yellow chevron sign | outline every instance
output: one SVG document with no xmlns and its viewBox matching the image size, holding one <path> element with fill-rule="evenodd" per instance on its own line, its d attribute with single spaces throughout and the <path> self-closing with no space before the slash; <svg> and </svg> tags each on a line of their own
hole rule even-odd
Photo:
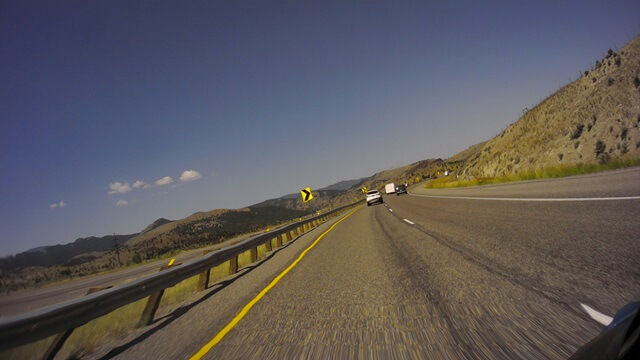
<svg viewBox="0 0 640 360">
<path fill-rule="evenodd" d="M 366 194 L 368 190 L 366 186 L 361 188 L 362 193 Z"/>
<path fill-rule="evenodd" d="M 302 199 L 304 203 L 311 201 L 313 199 L 313 195 L 310 188 L 305 188 L 300 191 L 302 196 Z"/>
</svg>

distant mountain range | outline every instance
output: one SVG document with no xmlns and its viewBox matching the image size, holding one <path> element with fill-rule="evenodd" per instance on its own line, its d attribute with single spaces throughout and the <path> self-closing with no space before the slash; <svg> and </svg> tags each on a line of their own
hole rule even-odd
<svg viewBox="0 0 640 360">
<path fill-rule="evenodd" d="M 358 187 L 363 184 L 366 180 L 370 179 L 372 177 L 366 177 L 362 178 L 353 180 L 344 180 L 324 188 L 318 189 L 319 190 L 338 190 L 343 191 L 352 189 Z"/>
<path fill-rule="evenodd" d="M 114 235 L 105 235 L 107 236 L 97 237 L 93 236 L 84 238 L 79 238 L 73 242 L 63 245 L 43 246 L 31 249 L 13 256 L 0 258 L 0 270 L 4 271 L 33 266 L 46 267 L 63 264 L 77 256 L 86 253 L 105 251 L 113 249 L 115 244 L 114 239 Z M 115 235 L 119 245 L 123 245 L 139 234 Z"/>
<path fill-rule="evenodd" d="M 178 242 L 180 247 L 189 246 L 183 242 L 199 241 L 191 236 L 196 233 L 202 233 L 202 229 L 209 229 L 205 239 L 217 239 L 222 240 L 226 237 L 241 233 L 243 228 L 247 231 L 255 230 L 253 223 L 259 223 L 263 227 L 289 219 L 292 219 L 312 213 L 320 209 L 340 206 L 358 200 L 355 196 L 340 196 L 359 186 L 372 177 L 341 181 L 318 190 L 313 190 L 314 200 L 309 204 L 302 204 L 299 193 L 290 194 L 277 198 L 267 200 L 244 209 L 232 210 L 214 210 L 207 212 L 197 212 L 187 218 L 179 220 L 158 219 L 138 233 L 116 236 L 125 263 L 128 256 L 133 258 L 134 254 L 126 254 L 133 252 L 150 256 L 155 256 L 165 250 L 172 251 L 174 247 L 171 242 Z M 77 239 L 69 244 L 37 247 L 15 255 L 0 258 L 0 270 L 5 272 L 34 267 L 72 266 L 96 260 L 115 249 L 114 235 L 98 236 Z M 243 215 L 229 217 L 230 214 Z M 213 232 L 219 234 L 211 238 Z M 238 220 L 242 223 L 235 224 Z"/>
<path fill-rule="evenodd" d="M 140 233 L 142 234 L 147 233 L 163 225 L 168 224 L 173 222 L 174 221 L 170 220 L 164 218 L 160 218 L 158 219 L 148 226 Z"/>
</svg>

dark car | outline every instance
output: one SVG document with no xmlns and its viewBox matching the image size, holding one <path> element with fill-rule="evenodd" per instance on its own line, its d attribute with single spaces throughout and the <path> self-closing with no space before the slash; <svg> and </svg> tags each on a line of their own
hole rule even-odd
<svg viewBox="0 0 640 360">
<path fill-rule="evenodd" d="M 405 184 L 399 184 L 401 185 L 397 185 L 395 188 L 396 195 L 398 196 L 403 193 L 404 194 L 408 194 L 407 192 L 407 188 Z"/>
</svg>

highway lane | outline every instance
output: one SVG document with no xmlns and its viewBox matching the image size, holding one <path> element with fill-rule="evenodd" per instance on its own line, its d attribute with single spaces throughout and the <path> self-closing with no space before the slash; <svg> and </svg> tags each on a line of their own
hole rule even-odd
<svg viewBox="0 0 640 360">
<path fill-rule="evenodd" d="M 574 304 L 579 301 L 590 302 L 603 311 L 613 313 L 624 304 L 640 297 L 640 267 L 637 260 L 640 256 L 640 199 L 629 200 L 529 202 L 522 198 L 579 199 L 640 196 L 640 168 L 561 179 L 547 180 L 461 190 L 457 192 L 449 190 L 447 195 L 470 197 L 516 197 L 524 200 L 514 202 L 444 198 L 419 198 L 415 196 L 392 203 L 397 216 L 411 217 L 419 227 L 439 240 L 442 244 L 456 249 L 478 263 L 492 266 L 496 270 L 539 287 L 550 295 Z M 432 190 L 416 189 L 411 195 L 434 195 Z"/>
<path fill-rule="evenodd" d="M 221 329 L 256 295 L 263 289 L 297 257 L 322 232 L 326 230 L 339 219 L 334 218 L 315 228 L 275 251 L 268 254 L 266 258 L 253 265 L 240 269 L 236 275 L 227 278 L 206 290 L 195 294 L 183 304 L 167 309 L 159 308 L 155 322 L 123 339 L 111 342 L 93 353 L 87 358 L 109 359 L 114 358 L 128 359 L 135 358 L 147 359 L 168 358 L 187 358 L 199 350 L 202 345 L 209 341 L 212 335 Z"/>
<path fill-rule="evenodd" d="M 640 298 L 639 242 L 640 226 L 637 221 L 640 205 L 639 200 L 566 202 L 489 201 L 408 196 L 387 196 L 386 206 L 363 207 L 330 232 L 277 284 L 269 291 L 205 357 L 210 358 L 289 358 L 293 357 L 334 358 L 375 356 L 397 358 L 565 358 L 600 331 L 601 327 L 580 308 L 581 302 L 610 315 L 626 303 Z M 212 338 L 314 239 L 307 235 L 256 268 L 192 306 L 174 318 L 142 330 L 118 344 L 112 344 L 95 355 L 126 358 L 184 358 L 193 355 Z M 606 196 L 639 195 L 640 191 L 632 170 L 588 177 L 491 187 L 494 196 L 519 196 L 552 197 L 559 187 L 572 188 L 572 197 L 603 196 L 603 190 L 586 183 L 576 190 L 575 180 L 605 184 Z M 486 196 L 487 188 L 465 189 L 466 196 Z M 329 224 L 311 233 L 318 236 Z"/>
<path fill-rule="evenodd" d="M 484 186 L 479 188 L 464 188 L 437 190 L 426 190 L 414 187 L 412 193 L 427 196 L 478 197 L 488 197 L 511 198 L 515 197 L 538 198 L 546 197 L 567 198 L 610 197 L 638 196 L 640 192 L 640 168 L 634 168 L 621 171 L 594 174 L 561 179 L 553 179 L 522 183 Z M 79 278 L 72 281 L 55 284 L 35 289 L 22 290 L 8 294 L 0 294 L 0 316 L 12 315 L 36 309 L 41 307 L 84 296 L 89 288 L 96 287 L 111 286 L 128 282 L 155 272 L 169 260 L 164 259 L 110 273 Z M 176 256 L 176 262 L 186 262 L 201 256 L 203 248 L 182 253 Z M 250 235 L 244 235 L 206 249 L 216 249 L 233 244 L 245 238 Z M 615 261 L 614 252 L 604 252 L 603 256 L 610 262 Z M 597 232 L 591 232 L 593 236 L 609 229 L 605 226 Z M 612 217 L 611 222 L 615 223 L 616 219 Z"/>
<path fill-rule="evenodd" d="M 486 197 L 521 198 L 583 198 L 640 196 L 640 167 L 564 178 L 509 183 L 474 187 L 443 189 L 423 189 L 419 186 L 409 187 L 414 194 L 440 196 L 463 196 Z"/>
</svg>

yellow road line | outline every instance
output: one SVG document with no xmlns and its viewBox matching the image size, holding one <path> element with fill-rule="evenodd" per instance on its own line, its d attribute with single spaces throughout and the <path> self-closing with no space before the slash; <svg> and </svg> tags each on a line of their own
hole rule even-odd
<svg viewBox="0 0 640 360">
<path fill-rule="evenodd" d="M 239 323 L 247 314 L 252 307 L 287 274 L 290 270 L 294 268 L 311 249 L 328 233 L 336 226 L 351 215 L 361 207 L 358 207 L 335 223 L 329 229 L 324 232 L 307 248 L 302 252 L 296 260 L 292 263 L 281 273 L 266 287 L 239 312 L 216 336 L 189 359 L 194 360 L 200 359 L 205 355 L 217 344 L 221 341 L 223 337 Z"/>
</svg>

